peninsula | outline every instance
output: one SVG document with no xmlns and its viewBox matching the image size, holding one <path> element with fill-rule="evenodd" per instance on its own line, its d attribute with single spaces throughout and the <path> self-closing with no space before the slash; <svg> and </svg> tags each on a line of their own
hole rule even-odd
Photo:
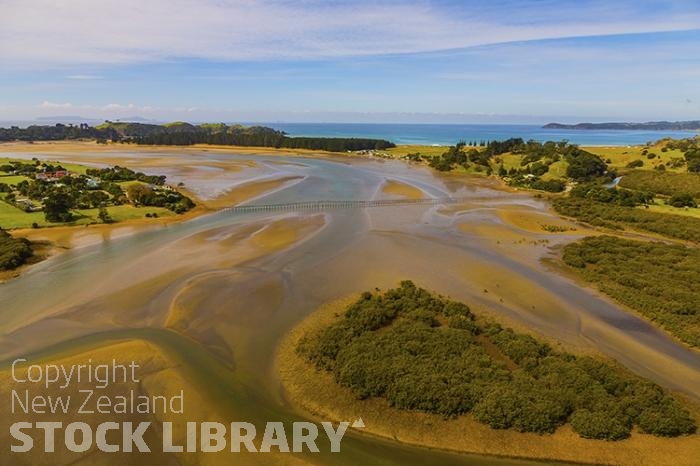
<svg viewBox="0 0 700 466">
<path fill-rule="evenodd" d="M 638 130 L 661 131 L 691 131 L 700 130 L 700 120 L 694 120 L 690 121 L 677 121 L 673 122 L 665 121 L 655 121 L 638 123 L 636 122 L 615 122 L 593 123 L 564 124 L 553 122 L 543 126 L 544 129 L 563 129 L 586 130 Z"/>
</svg>

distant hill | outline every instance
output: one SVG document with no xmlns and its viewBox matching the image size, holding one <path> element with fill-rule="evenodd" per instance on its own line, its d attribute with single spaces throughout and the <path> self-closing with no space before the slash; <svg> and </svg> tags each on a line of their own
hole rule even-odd
<svg viewBox="0 0 700 466">
<path fill-rule="evenodd" d="M 544 129 L 562 129 L 585 130 L 642 130 L 667 131 L 700 130 L 700 120 L 695 120 L 691 121 L 680 121 L 674 122 L 662 121 L 638 123 L 626 122 L 590 123 L 567 124 L 555 123 L 550 123 L 543 126 Z"/>
</svg>

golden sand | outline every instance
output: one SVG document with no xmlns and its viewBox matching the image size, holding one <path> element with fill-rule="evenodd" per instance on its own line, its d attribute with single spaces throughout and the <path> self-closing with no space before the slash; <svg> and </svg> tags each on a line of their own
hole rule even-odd
<svg viewBox="0 0 700 466">
<path fill-rule="evenodd" d="M 174 146 L 170 145 L 162 146 L 141 145 L 122 143 L 97 144 L 93 141 L 38 141 L 33 143 L 23 142 L 6 142 L 0 143 L 0 151 L 15 152 L 54 152 L 58 153 L 87 151 L 103 153 L 133 151 L 152 153 L 166 152 L 171 153 L 180 153 L 197 151 L 218 152 L 234 152 L 255 155 L 316 156 L 333 156 L 342 155 L 346 153 L 330 152 L 317 150 L 297 149 L 287 149 L 268 147 L 226 146 L 202 144 L 183 146 Z"/>
<path fill-rule="evenodd" d="M 203 248 L 212 248 L 205 243 L 212 238 L 216 240 L 219 250 L 216 261 L 209 265 L 215 267 L 206 272 L 195 276 L 187 281 L 172 300 L 165 322 L 166 327 L 182 331 L 188 328 L 195 317 L 195 309 L 202 309 L 201 303 L 208 297 L 207 287 L 202 284 L 219 276 L 224 279 L 234 273 L 231 269 L 254 259 L 282 251 L 307 239 L 320 230 L 325 224 L 325 217 L 322 215 L 286 217 L 269 222 L 258 222 L 234 228 L 228 226 L 194 235 L 181 245 L 196 255 L 207 257 Z"/>
<path fill-rule="evenodd" d="M 65 389 L 52 388 L 47 390 L 32 384 L 14 382 L 10 369 L 0 373 L 0 391 L 8 396 L 8 400 L 0 405 L 3 428 L 0 434 L 0 455 L 8 459 L 10 445 L 18 442 L 10 437 L 9 425 L 15 422 L 62 422 L 64 426 L 71 422 L 85 422 L 95 429 L 98 424 L 104 422 L 133 422 L 156 421 L 158 417 L 148 414 L 124 414 L 78 413 L 79 404 L 84 400 L 86 395 L 78 390 L 95 390 L 95 398 L 104 395 L 112 399 L 116 396 L 127 396 L 132 389 L 138 394 L 148 396 L 159 395 L 170 397 L 175 396 L 182 389 L 186 390 L 189 402 L 203 404 L 197 397 L 197 393 L 177 371 L 172 369 L 177 365 L 151 344 L 141 341 L 128 341 L 90 350 L 89 352 L 69 355 L 57 354 L 41 364 L 62 364 L 67 366 L 83 364 L 111 364 L 115 358 L 117 363 L 127 365 L 133 362 L 140 366 L 136 375 L 137 384 L 128 376 L 127 383 L 122 380 L 103 389 L 97 389 L 95 384 L 84 380 L 79 383 L 74 378 Z M 71 404 L 68 414 L 61 413 L 26 414 L 17 407 L 13 415 L 9 397 L 12 389 L 22 393 L 28 389 L 31 397 L 38 395 L 71 397 Z M 51 464 L 70 464 L 81 461 L 96 465 L 95 459 L 101 457 L 104 462 L 111 456 L 100 452 L 95 447 L 83 453 L 76 453 L 67 449 L 62 441 L 56 441 L 56 450 L 51 457 Z M 129 461 L 134 464 L 147 464 L 167 462 L 167 455 L 162 452 L 162 440 L 150 428 L 143 437 L 153 453 L 133 453 Z M 40 464 L 45 450 L 36 445 L 43 445 L 43 434 L 37 434 L 37 430 L 32 430 L 36 448 L 22 455 L 27 464 Z M 109 431 L 107 438 L 109 443 L 120 444 L 121 431 Z M 26 378 L 26 368 L 17 370 L 18 379 Z"/>
<path fill-rule="evenodd" d="M 553 215 L 549 215 L 529 209 L 507 208 L 497 209 L 497 214 L 503 221 L 512 226 L 525 231 L 533 233 L 545 233 L 543 232 L 562 234 L 580 234 L 579 227 L 573 223 Z M 552 226 L 563 231 L 547 231 L 546 226 Z"/>
<path fill-rule="evenodd" d="M 415 186 L 395 180 L 388 179 L 382 186 L 382 193 L 387 195 L 410 199 L 421 199 L 426 197 L 424 192 Z"/>
<path fill-rule="evenodd" d="M 234 206 L 246 201 L 260 196 L 264 194 L 278 189 L 286 184 L 304 178 L 300 176 L 287 176 L 285 177 L 268 180 L 260 180 L 243 183 L 215 198 L 210 200 L 198 200 L 210 209 L 217 209 Z"/>
<path fill-rule="evenodd" d="M 148 414 L 78 413 L 77 406 L 72 406 L 68 414 L 60 413 L 27 414 L 23 412 L 12 414 L 10 402 L 3 403 L 0 413 L 2 428 L 0 435 L 0 455 L 8 459 L 11 445 L 19 442 L 11 438 L 9 426 L 15 422 L 62 422 L 64 426 L 72 422 L 84 422 L 91 426 L 94 432 L 98 424 L 105 422 L 132 422 L 135 426 L 142 422 L 152 422 L 143 438 L 152 452 L 120 453 L 120 459 L 134 465 L 170 464 L 201 465 L 246 464 L 250 462 L 249 453 L 232 454 L 228 448 L 216 453 L 206 452 L 163 453 L 162 422 L 173 422 L 173 445 L 186 445 L 186 422 L 219 422 L 225 425 L 232 422 L 213 401 L 207 398 L 205 392 L 178 361 L 154 344 L 141 340 L 130 340 L 95 348 L 75 354 L 56 354 L 49 360 L 42 360 L 40 364 L 62 364 L 67 367 L 80 364 L 104 365 L 120 364 L 128 366 L 132 362 L 138 365 L 135 383 L 129 374 L 126 383 L 122 379 L 102 389 L 96 388 L 96 384 L 85 381 L 78 383 L 74 378 L 67 388 L 35 389 L 30 393 L 30 400 L 34 395 L 71 397 L 71 402 L 82 402 L 86 395 L 79 390 L 94 390 L 95 401 L 98 396 L 106 396 L 113 400 L 118 396 L 128 396 L 132 389 L 137 396 L 163 396 L 168 400 L 182 393 L 184 402 L 182 414 L 153 409 Z M 83 453 L 72 452 L 59 440 L 51 457 L 51 465 L 83 464 L 87 465 L 114 464 L 114 454 L 100 452 L 94 444 L 91 449 Z M 36 447 L 21 457 L 25 464 L 43 464 L 44 449 L 37 446 L 43 444 L 43 431 L 37 429 L 30 431 Z M 0 391 L 9 394 L 13 389 L 23 392 L 25 384 L 13 381 L 10 369 L 0 373 Z M 274 464 L 305 464 L 301 459 L 277 453 L 273 451 L 264 458 Z M 121 430 L 114 430 L 107 433 L 106 439 L 109 444 L 121 445 Z M 26 377 L 26 369 L 18 369 L 15 374 L 21 379 Z M 60 438 L 61 430 L 55 435 Z"/>
</svg>

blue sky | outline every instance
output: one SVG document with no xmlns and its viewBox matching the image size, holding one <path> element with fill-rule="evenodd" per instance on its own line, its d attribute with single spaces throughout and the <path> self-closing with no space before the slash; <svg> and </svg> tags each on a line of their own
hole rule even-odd
<svg viewBox="0 0 700 466">
<path fill-rule="evenodd" d="M 700 119 L 700 2 L 696 0 L 585 0 L 395 1 L 245 0 L 130 0 L 94 2 L 89 0 L 3 0 L 0 24 L 0 120 L 22 120 L 59 115 L 77 115 L 88 118 L 121 118 L 135 116 L 156 120 L 268 121 L 517 122 L 683 119 Z"/>
</svg>

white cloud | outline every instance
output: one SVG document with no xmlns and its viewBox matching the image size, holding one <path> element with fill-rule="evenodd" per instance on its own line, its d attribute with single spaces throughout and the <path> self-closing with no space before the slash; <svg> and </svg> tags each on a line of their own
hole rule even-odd
<svg viewBox="0 0 700 466">
<path fill-rule="evenodd" d="M 42 68 L 49 66 L 148 62 L 178 58 L 197 58 L 216 60 L 314 58 L 424 52 L 504 42 L 553 38 L 695 29 L 700 23 L 698 11 L 669 10 L 666 15 L 641 15 L 632 2 L 623 2 L 612 9 L 607 2 L 598 2 L 575 11 L 564 9 L 557 15 L 557 6 L 539 2 L 523 2 L 501 6 L 501 10 L 465 2 L 461 12 L 409 0 L 344 2 L 261 0 L 107 0 L 97 3 L 90 0 L 4 0 L 0 17 L 0 60 L 7 66 Z M 72 75 L 75 79 L 95 79 L 90 75 Z"/>
<path fill-rule="evenodd" d="M 132 104 L 110 103 L 102 105 L 88 104 L 76 104 L 69 102 L 54 102 L 45 100 L 35 107 L 42 115 L 46 114 L 50 115 L 52 111 L 59 110 L 66 110 L 68 109 L 83 113 L 87 116 L 112 116 L 121 115 L 150 114 L 156 112 L 181 111 L 190 111 L 194 110 L 178 108 L 163 108 Z"/>
<path fill-rule="evenodd" d="M 110 103 L 100 108 L 103 110 L 109 111 L 110 110 L 125 110 L 134 109 L 137 107 L 133 104 L 130 104 L 124 105 L 116 103 Z"/>
<path fill-rule="evenodd" d="M 38 105 L 39 108 L 46 109 L 60 109 L 73 108 L 73 104 L 67 102 L 65 103 L 58 103 L 47 101 L 43 101 L 42 103 Z"/>
</svg>

